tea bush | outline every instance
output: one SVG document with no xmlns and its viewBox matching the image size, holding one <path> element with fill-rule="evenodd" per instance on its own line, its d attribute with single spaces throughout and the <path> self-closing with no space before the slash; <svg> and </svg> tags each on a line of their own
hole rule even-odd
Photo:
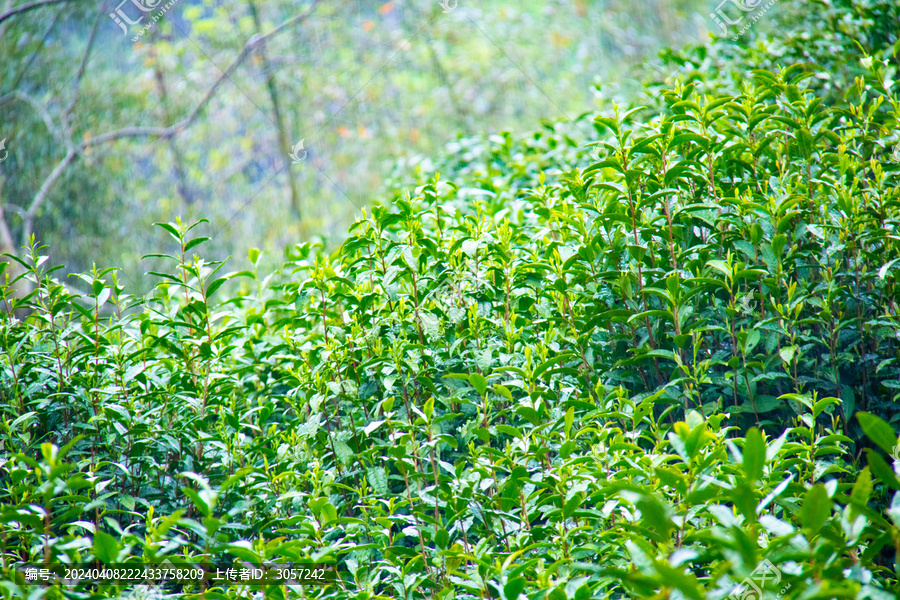
<svg viewBox="0 0 900 600">
<path fill-rule="evenodd" d="M 236 585 L 184 590 L 197 597 L 422 598 L 756 598 L 769 593 L 791 598 L 895 598 L 900 590 L 900 417 L 898 163 L 893 154 L 900 107 L 894 85 L 898 22 L 893 4 L 831 2 L 785 10 L 782 38 L 753 38 L 743 51 L 724 41 L 663 56 L 683 69 L 669 81 L 647 82 L 648 104 L 546 126 L 533 136 L 461 140 L 446 153 L 397 178 L 391 201 L 366 210 L 334 254 L 310 242 L 289 248 L 281 270 L 264 276 L 254 250 L 246 270 L 224 274 L 224 262 L 200 259 L 203 223 L 158 223 L 173 240 L 153 296 L 134 299 L 107 268 L 79 276 L 90 293 L 78 297 L 59 281 L 41 247 L 18 259 L 36 291 L 20 300 L 3 287 L 0 530 L 4 597 L 116 597 L 132 593 L 121 585 L 29 588 L 19 567 L 25 563 L 153 563 L 176 556 L 194 561 L 315 561 L 336 563 L 341 581 L 323 587 L 246 589 Z M 827 59 L 835 43 L 845 54 Z"/>
</svg>

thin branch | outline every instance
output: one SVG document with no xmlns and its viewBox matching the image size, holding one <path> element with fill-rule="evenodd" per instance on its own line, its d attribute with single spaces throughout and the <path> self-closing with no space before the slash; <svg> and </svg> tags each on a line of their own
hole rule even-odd
<svg viewBox="0 0 900 600">
<path fill-rule="evenodd" d="M 46 105 L 39 102 L 27 94 L 18 90 L 14 90 L 0 98 L 0 106 L 7 102 L 14 100 L 18 100 L 31 106 L 34 111 L 39 115 L 50 133 L 61 142 L 65 143 L 66 141 L 59 128 L 53 123 L 52 118 L 46 109 Z"/>
<path fill-rule="evenodd" d="M 177 179 L 177 190 L 184 204 L 188 205 L 193 204 L 194 200 L 193 196 L 189 189 L 184 157 L 178 146 L 174 137 L 166 139 L 174 158 L 173 165 Z M 160 104 L 166 126 L 171 125 L 172 119 L 169 107 L 169 96 L 164 72 L 159 59 L 156 44 L 151 44 L 150 49 L 154 75 L 160 99 Z M 157 32 L 150 34 L 155 38 Z"/>
<path fill-rule="evenodd" d="M 48 194 L 50 189 L 75 157 L 77 152 L 73 149 L 70 149 L 62 160 L 57 165 L 41 186 L 31 204 L 25 214 L 24 219 L 22 240 L 29 240 L 33 230 L 33 221 L 37 211 L 45 200 Z"/>
<path fill-rule="evenodd" d="M 74 93 L 70 103 L 64 111 L 61 120 L 62 123 L 68 125 L 71 113 L 75 106 L 79 97 L 81 84 L 82 79 L 96 39 L 100 23 L 105 11 L 105 2 L 101 5 L 101 9 L 98 13 L 93 26 L 87 46 L 82 58 L 74 86 Z"/>
<path fill-rule="evenodd" d="M 91 146 L 116 140 L 129 137 L 143 137 L 152 136 L 165 138 L 176 134 L 183 126 L 186 120 L 178 123 L 170 127 L 143 127 L 141 126 L 129 127 L 99 135 L 95 137 L 90 137 L 83 141 L 79 148 L 83 150 Z"/>
<path fill-rule="evenodd" d="M 30 69 L 41 49 L 44 48 L 49 37 L 56 27 L 64 11 L 65 10 L 59 10 L 55 15 L 51 24 L 46 31 L 39 46 L 31 54 L 28 61 L 16 77 L 9 89 L 17 89 L 22 79 Z"/>
<path fill-rule="evenodd" d="M 9 202 L 2 202 L 2 198 L 0 198 L 0 207 L 5 211 L 11 211 L 17 215 L 21 218 L 24 218 L 25 213 L 25 209 L 16 204 Z M 0 175 L 0 180 L 2 180 L 4 176 Z"/>
<path fill-rule="evenodd" d="M 301 208 L 295 172 L 291 167 L 289 154 L 283 150 L 292 145 L 288 138 L 281 109 L 277 86 L 265 46 L 261 45 L 259 49 L 259 55 L 261 59 L 267 87 L 272 105 L 279 143 L 282 150 L 279 154 L 285 167 L 285 172 L 289 183 L 290 203 L 298 219 L 303 213 Z M 261 21 L 255 0 L 247 0 L 257 33 L 261 31 Z"/>
<path fill-rule="evenodd" d="M 168 127 L 127 127 L 83 140 L 77 147 L 73 145 L 70 138 L 67 144 L 69 150 L 43 183 L 23 216 L 23 240 L 28 240 L 33 232 L 33 222 L 39 209 L 45 201 L 52 187 L 74 159 L 88 148 L 95 145 L 129 137 L 157 136 L 163 138 L 170 138 L 190 126 L 209 103 L 218 87 L 252 52 L 256 47 L 293 25 L 305 21 L 313 12 L 322 0 L 314 0 L 306 11 L 287 20 L 265 35 L 256 34 L 249 39 L 238 56 L 219 77 L 200 102 L 185 119 Z M 44 5 L 76 0 L 43 0 L 28 5 L 22 5 L 0 17 L 0 23 L 11 15 Z M 27 96 L 16 91 L 0 98 L 0 105 L 14 97 L 31 103 Z M 90 49 L 92 42 L 88 45 L 88 54 Z M 82 60 L 82 70 L 86 61 Z M 48 124 L 52 126 L 52 119 Z"/>
<path fill-rule="evenodd" d="M 271 31 L 255 40 L 254 39 L 254 35 L 248 43 L 249 46 L 252 42 L 255 45 L 264 42 L 265 40 L 278 34 L 285 29 L 299 22 L 303 21 L 310 16 L 320 2 L 322 0 L 314 0 L 308 9 L 303 13 L 287 20 Z"/>
<path fill-rule="evenodd" d="M 20 5 L 13 8 L 0 16 L 0 24 L 13 16 L 49 5 L 80 1 L 78 0 L 38 0 L 29 4 Z"/>
<path fill-rule="evenodd" d="M 210 102 L 217 89 L 250 54 L 258 46 L 291 26 L 307 19 L 322 0 L 315 0 L 306 11 L 286 21 L 265 35 L 256 34 L 250 38 L 238 56 L 221 74 L 203 98 L 186 118 L 168 127 L 128 127 L 96 136 L 85 140 L 81 145 L 81 151 L 90 146 L 129 137 L 156 136 L 166 138 L 177 134 L 191 125 Z"/>
</svg>

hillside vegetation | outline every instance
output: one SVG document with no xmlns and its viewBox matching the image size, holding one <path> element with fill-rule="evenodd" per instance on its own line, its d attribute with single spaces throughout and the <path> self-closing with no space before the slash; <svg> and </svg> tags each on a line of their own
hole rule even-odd
<svg viewBox="0 0 900 600">
<path fill-rule="evenodd" d="M 149 298 L 130 297 L 110 267 L 79 276 L 91 294 L 74 298 L 56 279 L 45 249 L 19 259 L 36 290 L 20 301 L 3 288 L 0 368 L 0 535 L 3 598 L 37 597 L 16 564 L 61 562 L 152 563 L 178 556 L 200 561 L 306 561 L 335 562 L 341 581 L 328 586 L 185 589 L 196 597 L 415 598 L 587 599 L 592 598 L 896 598 L 900 592 L 900 410 L 900 236 L 897 63 L 900 10 L 892 1 L 834 2 L 787 3 L 775 38 L 748 31 L 738 45 L 723 40 L 662 55 L 668 77 L 646 83 L 644 103 L 544 126 L 531 136 L 468 139 L 395 178 L 395 185 L 354 224 L 340 249 L 330 255 L 311 243 L 289 247 L 280 271 L 259 273 L 260 253 L 251 250 L 247 270 L 225 274 L 225 262 L 201 258 L 204 222 L 156 224 L 171 235 L 170 268 Z M 89 589 L 47 588 L 47 598 L 121 597 L 131 593 L 120 584 Z"/>
</svg>

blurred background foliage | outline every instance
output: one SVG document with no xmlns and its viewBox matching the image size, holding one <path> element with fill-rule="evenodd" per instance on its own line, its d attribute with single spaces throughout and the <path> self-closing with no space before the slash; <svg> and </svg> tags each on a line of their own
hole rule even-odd
<svg viewBox="0 0 900 600">
<path fill-rule="evenodd" d="M 179 0 L 145 31 L 136 24 L 126 34 L 111 18 L 116 2 L 64 2 L 19 14 L 0 23 L 0 132 L 10 155 L 0 166 L 0 205 L 8 234 L 3 251 L 21 248 L 27 240 L 23 217 L 48 178 L 66 156 L 69 138 L 76 144 L 124 127 L 168 127 L 189 115 L 255 34 L 270 32 L 286 20 L 309 10 L 308 18 L 260 44 L 224 79 L 194 123 L 174 137 L 130 136 L 86 148 L 67 163 L 33 217 L 36 241 L 52 244 L 54 258 L 72 272 L 88 271 L 93 263 L 119 265 L 133 289 L 150 289 L 143 273 L 155 266 L 139 259 L 164 243 L 146 224 L 159 220 L 209 218 L 210 249 L 216 255 L 245 256 L 249 246 L 261 246 L 276 266 L 284 248 L 320 235 L 331 248 L 355 217 L 377 194 L 423 166 L 429 171 L 429 156 L 448 145 L 451 152 L 479 145 L 483 132 L 525 133 L 540 119 L 569 120 L 636 96 L 660 48 L 708 39 L 710 3 L 694 0 L 623 2 L 618 0 L 446 2 L 429 1 L 321 2 Z M 296 165 L 289 158 L 290 147 L 303 140 L 306 159 Z M 117 6 L 133 20 L 140 14 L 129 1 Z M 0 14 L 16 4 L 5 1 Z"/>
</svg>

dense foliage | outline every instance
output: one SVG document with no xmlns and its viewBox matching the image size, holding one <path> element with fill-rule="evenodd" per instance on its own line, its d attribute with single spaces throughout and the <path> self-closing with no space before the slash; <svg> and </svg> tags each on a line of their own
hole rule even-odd
<svg viewBox="0 0 900 600">
<path fill-rule="evenodd" d="M 547 126 L 532 136 L 464 140 L 447 155 L 419 163 L 418 185 L 365 212 L 337 253 L 308 243 L 291 247 L 279 272 L 262 275 L 259 251 L 250 251 L 248 270 L 223 275 L 224 263 L 198 258 L 204 223 L 158 225 L 173 238 L 169 266 L 150 298 L 129 297 L 110 268 L 80 276 L 92 293 L 75 298 L 60 285 L 40 248 L 19 260 L 36 287 L 25 300 L 4 293 L 0 324 L 3 455 L 0 523 L 5 597 L 27 597 L 32 591 L 12 568 L 23 562 L 154 562 L 162 558 L 336 561 L 341 583 L 298 591 L 267 587 L 269 597 L 352 598 L 726 598 L 740 584 L 764 563 L 777 570 L 761 585 L 769 597 L 889 599 L 900 593 L 900 410 L 900 352 L 897 128 L 900 106 L 896 90 L 897 6 L 807 2 L 777 39 L 753 38 L 739 51 L 725 41 L 664 57 L 683 68 L 671 80 L 648 84 L 647 105 Z M 113 586 L 66 591 L 68 597 L 123 595 Z M 205 597 L 238 598 L 248 591 L 233 587 L 205 592 Z M 767 51 L 774 46 L 791 62 L 779 64 Z M 582 148 L 575 130 L 593 140 Z"/>
</svg>

